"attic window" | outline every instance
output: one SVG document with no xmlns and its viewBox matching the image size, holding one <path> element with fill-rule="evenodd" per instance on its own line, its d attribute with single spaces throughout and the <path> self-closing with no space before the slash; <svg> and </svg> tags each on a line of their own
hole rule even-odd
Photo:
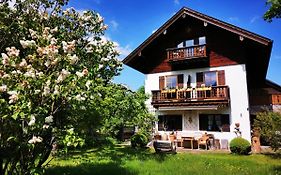
<svg viewBox="0 0 281 175">
<path fill-rule="evenodd" d="M 199 45 L 203 45 L 206 44 L 206 37 L 204 36 L 196 38 L 190 40 L 186 40 L 177 45 L 177 48 L 188 47 Z"/>
</svg>

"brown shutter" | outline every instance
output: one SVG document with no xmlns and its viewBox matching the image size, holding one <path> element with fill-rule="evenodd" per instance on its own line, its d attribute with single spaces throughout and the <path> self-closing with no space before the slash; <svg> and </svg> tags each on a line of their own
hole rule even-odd
<svg viewBox="0 0 281 175">
<path fill-rule="evenodd" d="M 183 83 L 184 75 L 183 74 L 179 74 L 177 77 L 177 84 L 178 82 L 177 86 L 179 89 L 183 88 Z"/>
<path fill-rule="evenodd" d="M 197 87 L 200 87 L 202 83 L 203 85 L 204 83 L 203 72 L 199 72 L 197 73 L 196 74 L 196 79 Z"/>
<path fill-rule="evenodd" d="M 165 85 L 164 82 L 165 84 L 164 80 L 165 82 L 165 77 L 164 76 L 160 76 L 159 79 L 159 90 L 163 90 Z"/>
<path fill-rule="evenodd" d="M 218 85 L 225 85 L 225 71 L 223 70 L 218 71 L 218 75 L 217 73 L 218 77 Z"/>
</svg>

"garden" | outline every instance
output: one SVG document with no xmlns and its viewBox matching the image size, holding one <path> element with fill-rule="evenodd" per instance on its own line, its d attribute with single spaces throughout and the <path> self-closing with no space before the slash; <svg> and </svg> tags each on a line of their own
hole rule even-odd
<svg viewBox="0 0 281 175">
<path fill-rule="evenodd" d="M 180 152 L 176 154 L 163 153 L 161 154 L 156 154 L 153 149 L 139 149 L 137 150 L 130 147 L 114 145 L 104 147 L 79 151 L 73 151 L 67 156 L 57 157 L 48 164 L 46 170 L 46 174 L 56 174 L 75 175 L 73 174 L 90 175 L 100 174 L 109 175 L 118 175 L 120 174 L 135 175 L 139 174 L 146 175 L 152 174 L 157 175 L 192 174 L 199 175 L 206 174 L 210 175 L 231 174 L 235 175 L 240 174 L 278 175 L 281 174 L 281 156 L 276 154 L 272 155 L 255 155 L 241 156 L 228 153 L 220 153 L 211 151 L 195 152 Z"/>
<path fill-rule="evenodd" d="M 157 120 L 148 111 L 145 102 L 148 98 L 143 87 L 134 92 L 122 84 L 117 84 L 112 81 L 114 77 L 119 75 L 122 68 L 122 62 L 117 58 L 119 54 L 116 44 L 104 36 L 107 26 L 99 13 L 92 11 L 79 11 L 72 8 L 67 8 L 68 0 L 19 0 L 13 1 L 3 0 L 0 5 L 0 148 L 0 175 L 21 174 L 25 175 L 52 174 L 65 174 L 69 175 L 80 174 L 127 174 L 131 175 L 140 174 L 265 174 L 281 174 L 281 163 L 279 154 L 267 155 L 246 155 L 240 156 L 228 153 L 216 153 L 209 151 L 197 153 L 157 154 L 151 149 L 145 147 L 152 130 L 152 124 Z M 135 144 L 136 148 L 121 145 L 114 141 L 101 143 L 105 140 L 124 140 L 124 131 L 129 128 L 136 128 L 137 125 L 137 131 L 143 135 L 141 143 Z M 271 131 L 266 133 L 269 139 L 274 141 L 276 150 L 280 148 L 280 131 L 280 124 L 275 124 Z M 250 144 L 246 143 L 247 149 Z M 240 148 L 238 143 L 238 153 Z"/>
</svg>

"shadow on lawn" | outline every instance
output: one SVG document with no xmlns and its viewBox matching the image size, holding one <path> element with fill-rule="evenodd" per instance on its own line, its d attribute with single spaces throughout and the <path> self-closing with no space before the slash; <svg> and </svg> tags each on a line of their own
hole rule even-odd
<svg viewBox="0 0 281 175">
<path fill-rule="evenodd" d="M 96 149 L 80 151 L 75 151 L 70 153 L 66 156 L 61 157 L 58 159 L 65 160 L 72 159 L 70 160 L 79 159 L 83 161 L 75 166 L 52 166 L 47 169 L 47 175 L 59 174 L 68 175 L 77 175 L 75 174 L 84 175 L 94 175 L 98 174 L 109 175 L 121 174 L 128 175 L 137 175 L 139 172 L 121 166 L 126 162 L 133 160 L 143 161 L 148 160 L 155 160 L 159 162 L 164 162 L 168 154 L 164 153 L 158 154 L 154 153 L 149 149 L 134 149 L 130 147 L 108 145 L 104 147 L 100 147 Z M 92 162 L 91 159 L 93 158 L 93 154 L 95 158 L 102 161 Z M 102 160 L 112 160 L 108 162 Z"/>
<path fill-rule="evenodd" d="M 61 167 L 59 166 L 48 168 L 46 175 L 102 175 L 121 175 L 119 174 L 126 175 L 136 175 L 139 173 L 137 172 L 133 172 L 133 171 L 120 166 L 120 164 L 114 163 L 103 163 L 105 164 L 99 163 L 94 164 L 92 163 L 84 163 L 76 166 L 69 166 Z"/>
</svg>

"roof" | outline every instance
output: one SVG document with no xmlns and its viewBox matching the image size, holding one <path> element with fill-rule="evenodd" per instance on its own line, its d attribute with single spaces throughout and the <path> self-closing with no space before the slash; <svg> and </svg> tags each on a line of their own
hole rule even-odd
<svg viewBox="0 0 281 175">
<path fill-rule="evenodd" d="M 266 83 L 265 81 L 266 86 L 274 89 L 280 93 L 281 93 L 281 86 L 274 82 L 270 80 L 266 79 Z"/>
<path fill-rule="evenodd" d="M 176 21 L 181 17 L 185 15 L 191 16 L 208 24 L 211 24 L 221 28 L 237 34 L 238 35 L 242 37 L 247 38 L 263 45 L 268 46 L 269 46 L 271 51 L 272 41 L 270 39 L 254 33 L 238 27 L 233 25 L 214 18 L 191 9 L 186 7 L 184 7 L 181 9 L 165 23 L 155 32 L 149 37 L 133 51 L 123 60 L 123 63 L 129 65 L 130 67 L 130 62 L 135 59 L 137 59 L 139 55 L 141 55 L 142 50 L 148 46 L 151 42 L 162 34 Z M 270 56 L 270 54 L 267 55 Z"/>
</svg>

